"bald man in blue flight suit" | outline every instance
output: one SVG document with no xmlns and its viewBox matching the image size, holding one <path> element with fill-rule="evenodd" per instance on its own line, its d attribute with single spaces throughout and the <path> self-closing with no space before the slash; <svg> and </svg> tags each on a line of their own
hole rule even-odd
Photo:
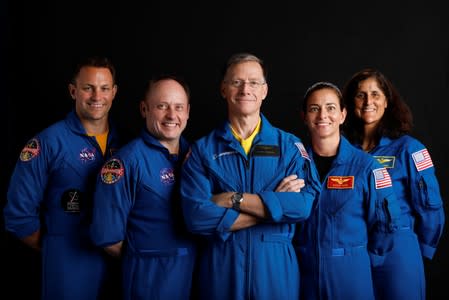
<svg viewBox="0 0 449 300">
<path fill-rule="evenodd" d="M 187 124 L 190 109 L 189 100 L 190 94 L 187 84 L 179 77 L 165 75 L 154 78 L 149 82 L 144 99 L 141 103 L 141 114 L 145 121 L 145 127 L 141 132 L 140 136 L 126 145 L 104 165 L 98 177 L 94 200 L 93 218 L 91 233 L 93 241 L 112 255 L 122 257 L 122 287 L 124 300 L 155 299 L 164 299 L 189 300 L 191 296 L 191 288 L 196 255 L 195 239 L 186 229 L 181 211 L 179 195 L 179 171 L 182 162 L 189 148 L 188 142 L 181 135 Z"/>
<path fill-rule="evenodd" d="M 105 161 L 120 145 L 117 134 L 108 119 L 110 109 L 117 90 L 115 79 L 115 69 L 107 58 L 97 57 L 89 57 L 79 63 L 69 87 L 70 94 L 75 102 L 75 108 L 65 119 L 54 124 L 31 139 L 22 150 L 11 179 L 4 211 L 6 229 L 29 246 L 42 252 L 41 300 L 50 300 L 96 300 L 114 291 L 114 286 L 105 288 L 106 280 L 110 273 L 108 269 L 116 264 L 102 250 L 95 247 L 89 237 L 89 226 L 91 214 L 92 194 L 96 175 Z"/>
<path fill-rule="evenodd" d="M 188 229 L 204 238 L 200 252 L 198 287 L 199 299 L 256 299 L 260 300 L 269 299 L 297 300 L 299 296 L 299 269 L 292 242 L 297 222 L 304 220 L 309 216 L 313 202 L 319 190 L 318 174 L 308 158 L 300 139 L 291 134 L 272 126 L 259 110 L 268 92 L 264 68 L 261 60 L 250 53 L 238 53 L 229 58 L 220 90 L 228 105 L 228 120 L 219 127 L 193 144 L 183 166 L 181 182 L 182 205 Z M 293 174 L 304 179 L 305 185 L 300 192 L 276 192 L 277 185 L 286 177 Z"/>
</svg>

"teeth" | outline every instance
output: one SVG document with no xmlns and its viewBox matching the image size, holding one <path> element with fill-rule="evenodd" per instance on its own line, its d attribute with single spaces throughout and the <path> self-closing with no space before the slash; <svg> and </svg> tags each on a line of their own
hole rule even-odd
<svg viewBox="0 0 449 300">
<path fill-rule="evenodd" d="M 96 108 L 100 108 L 104 106 L 101 104 L 91 104 L 89 105 Z"/>
</svg>

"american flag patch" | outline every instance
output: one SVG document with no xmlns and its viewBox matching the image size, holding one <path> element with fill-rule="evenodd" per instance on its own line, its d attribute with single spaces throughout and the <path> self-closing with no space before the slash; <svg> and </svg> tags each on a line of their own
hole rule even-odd
<svg viewBox="0 0 449 300">
<path fill-rule="evenodd" d="M 392 185 L 392 183 L 391 178 L 388 172 L 385 168 L 374 169 L 373 171 L 375 179 L 375 185 L 376 189 L 380 189 L 393 186 Z"/>
<path fill-rule="evenodd" d="M 421 171 L 434 166 L 431 158 L 429 154 L 427 149 L 423 149 L 412 154 L 413 159 L 416 167 L 418 171 Z"/>
<path fill-rule="evenodd" d="M 310 158 L 307 151 L 302 143 L 299 142 L 295 143 L 295 144 L 299 150 L 301 154 L 301 156 L 309 160 L 310 160 Z"/>
</svg>

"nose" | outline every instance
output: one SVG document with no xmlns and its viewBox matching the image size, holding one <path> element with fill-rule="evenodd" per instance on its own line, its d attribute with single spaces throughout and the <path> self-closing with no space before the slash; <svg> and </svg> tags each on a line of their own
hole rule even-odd
<svg viewBox="0 0 449 300">
<path fill-rule="evenodd" d="M 175 112 L 176 113 L 175 109 L 171 107 L 169 107 L 166 111 L 166 116 L 171 119 L 172 118 L 176 117 L 175 116 Z"/>
<path fill-rule="evenodd" d="M 93 89 L 91 98 L 95 100 L 99 100 L 100 99 L 101 91 L 100 89 L 96 88 L 94 89 Z"/>
<path fill-rule="evenodd" d="M 249 82 L 244 81 L 244 83 L 243 81 L 240 87 L 240 91 L 243 93 L 247 93 L 253 90 L 251 87 Z"/>
<path fill-rule="evenodd" d="M 367 106 L 368 105 L 374 102 L 374 97 L 370 95 L 367 95 L 364 100 L 364 102 Z"/>
<path fill-rule="evenodd" d="M 320 109 L 319 112 L 319 116 L 321 119 L 325 119 L 328 115 L 328 113 L 326 109 Z"/>
</svg>

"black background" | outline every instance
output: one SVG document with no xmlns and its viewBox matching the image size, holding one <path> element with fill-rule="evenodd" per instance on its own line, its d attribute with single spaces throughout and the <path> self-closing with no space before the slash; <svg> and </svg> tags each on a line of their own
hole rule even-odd
<svg viewBox="0 0 449 300">
<path fill-rule="evenodd" d="M 446 1 L 420 1 L 414 4 L 407 1 L 358 1 L 351 4 L 339 1 L 285 1 L 256 2 L 240 1 L 176 2 L 167 1 L 159 2 L 142 0 L 138 2 L 61 1 L 53 3 L 38 1 L 9 1 L 0 3 L 1 35 L 1 68 L 2 128 L 6 128 L 6 141 L 2 143 L 1 168 L 1 206 L 5 204 L 8 181 L 19 153 L 26 141 L 39 131 L 65 116 L 72 106 L 67 87 L 73 66 L 80 56 L 99 54 L 109 56 L 117 67 L 119 90 L 112 109 L 112 116 L 132 135 L 136 134 L 141 124 L 138 107 L 144 85 L 151 74 L 162 72 L 177 72 L 186 78 L 192 90 L 191 114 L 186 135 L 191 141 L 206 133 L 224 119 L 226 107 L 219 93 L 221 69 L 227 58 L 235 52 L 249 51 L 264 59 L 268 69 L 269 94 L 261 110 L 272 123 L 305 138 L 305 129 L 299 117 L 301 98 L 307 87 L 316 81 L 330 81 L 340 86 L 355 72 L 365 67 L 375 67 L 387 75 L 399 89 L 414 113 L 415 127 L 413 134 L 428 147 L 433 159 L 444 200 L 449 199 L 448 182 L 448 162 L 449 144 L 447 140 L 449 87 L 449 21 Z M 0 268 L 3 276 L 1 293 L 37 299 L 39 284 L 39 257 L 5 233 L 2 228 L 1 233 L 2 258 Z M 434 258 L 426 264 L 428 299 L 438 299 L 449 295 L 447 288 L 449 273 L 449 241 L 446 230 Z"/>
</svg>

